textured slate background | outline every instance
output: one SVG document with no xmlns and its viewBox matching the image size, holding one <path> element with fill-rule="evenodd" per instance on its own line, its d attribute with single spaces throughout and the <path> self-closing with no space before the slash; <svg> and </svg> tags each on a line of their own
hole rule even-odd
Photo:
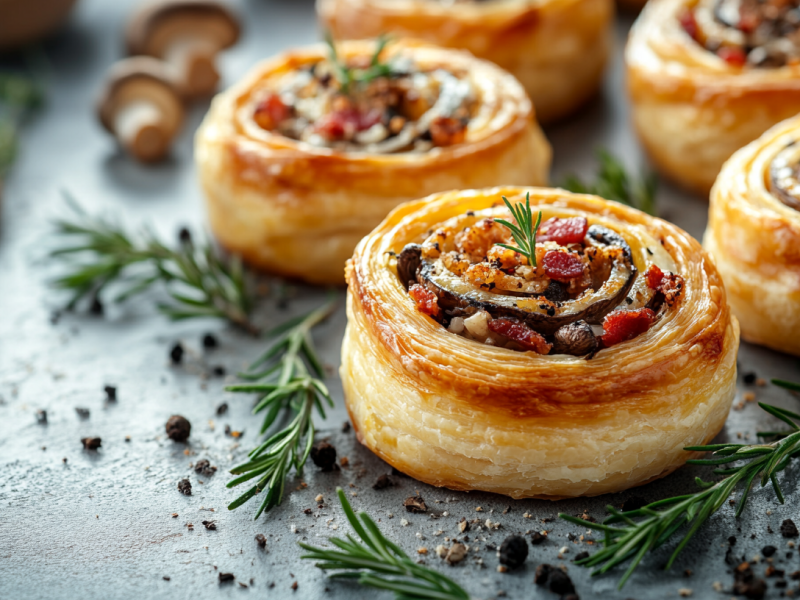
<svg viewBox="0 0 800 600">
<path fill-rule="evenodd" d="M 696 598 L 729 598 L 733 578 L 723 559 L 729 534 L 739 536 L 735 554 L 752 558 L 768 543 L 780 547 L 774 565 L 789 572 L 800 569 L 800 552 L 786 558 L 786 542 L 775 532 L 783 518 L 798 518 L 797 469 L 786 473 L 787 505 L 779 506 L 769 490 L 755 493 L 744 518 L 737 522 L 727 504 L 695 538 L 669 573 L 659 570 L 670 548 L 648 558 L 621 593 L 615 588 L 619 572 L 591 580 L 587 571 L 568 562 L 588 544 L 568 542 L 567 535 L 586 533 L 573 525 L 540 521 L 560 511 L 604 516 L 603 507 L 636 495 L 652 500 L 693 490 L 693 476 L 708 471 L 686 468 L 659 482 L 616 496 L 557 502 L 513 501 L 497 496 L 435 489 L 403 477 L 393 477 L 398 486 L 377 492 L 370 485 L 390 468 L 340 430 L 346 418 L 336 368 L 344 321 L 343 307 L 316 335 L 338 406 L 319 427 L 351 464 L 338 473 L 324 474 L 310 466 L 302 480 L 290 479 L 285 504 L 254 523 L 252 504 L 230 513 L 224 508 L 236 495 L 224 487 L 231 467 L 254 445 L 260 417 L 250 416 L 251 399 L 224 394 L 222 378 L 205 378 L 210 366 L 223 365 L 232 373 L 256 354 L 261 345 L 216 322 L 169 324 L 150 308 L 157 295 L 107 310 L 105 318 L 66 314 L 54 325 L 49 316 L 63 299 L 45 283 L 57 270 L 45 256 L 53 242 L 48 221 L 67 212 L 60 190 L 69 190 L 87 209 L 115 215 L 132 225 L 148 221 L 166 236 L 174 236 L 181 225 L 203 228 L 204 216 L 192 158 L 192 135 L 207 106 L 196 104 L 171 160 L 157 167 L 139 167 L 120 154 L 95 121 L 92 102 L 105 68 L 121 55 L 120 30 L 133 1 L 85 0 L 64 31 L 44 47 L 52 65 L 49 105 L 25 130 L 22 154 L 4 190 L 0 236 L 0 598 L 218 598 L 254 594 L 267 598 L 390 598 L 390 594 L 361 589 L 354 584 L 328 581 L 320 571 L 299 561 L 298 539 L 317 543 L 348 530 L 332 494 L 337 485 L 345 487 L 355 508 L 367 510 L 409 553 L 428 546 L 428 561 L 458 580 L 477 598 L 556 598 L 532 583 L 536 564 L 566 564 L 582 598 L 672 598 L 688 587 Z M 643 161 L 627 123 L 619 54 L 631 19 L 622 17 L 618 26 L 618 53 L 600 97 L 573 121 L 546 131 L 555 148 L 554 180 L 572 170 L 587 176 L 594 170 L 593 151 L 606 145 L 634 166 Z M 311 0 L 248 1 L 237 4 L 247 18 L 244 40 L 221 59 L 227 84 L 235 80 L 255 61 L 288 46 L 318 38 Z M 258 319 L 273 325 L 321 303 L 325 292 L 273 282 Z M 533 548 L 525 568 L 507 575 L 496 572 L 498 561 L 491 544 L 498 545 L 510 532 L 549 531 L 547 543 Z M 663 186 L 660 195 L 662 215 L 700 237 L 705 225 L 706 202 Z M 460 518 L 500 521 L 501 529 L 469 532 L 470 557 L 457 567 L 444 566 L 432 551 L 445 537 L 455 537 Z M 740 352 L 741 372 L 756 371 L 760 377 L 798 378 L 798 360 L 746 345 Z M 733 411 L 722 437 L 753 436 L 757 429 L 772 425 L 751 402 L 740 411 Z M 181 446 L 165 438 L 163 424 L 171 413 L 183 414 L 194 424 L 190 444 Z M 797 409 L 797 399 L 776 387 L 753 388 L 759 398 Z M 403 499 L 419 490 L 432 510 L 415 516 L 402 510 Z M 170 367 L 167 352 L 178 339 L 191 350 L 183 367 Z M 221 469 L 210 478 L 195 475 L 189 464 L 204 457 Z M 204 353 L 199 340 L 204 332 L 214 332 L 222 342 L 218 350 Z M 80 437 L 100 435 L 104 444 L 99 452 L 82 451 Z M 248 587 L 218 583 L 217 571 L 231 572 Z M 193 482 L 194 496 L 180 496 L 175 485 L 185 476 Z M 103 385 L 118 385 L 118 402 L 104 403 Z M 223 434 L 225 424 L 245 433 L 239 441 Z M 46 408 L 50 424 L 37 425 L 34 412 Z M 259 532 L 268 536 L 266 551 L 259 550 L 253 538 Z M 218 531 L 206 531 L 199 521 L 215 518 Z M 225 400 L 231 409 L 221 418 L 214 409 Z M 79 420 L 75 407 L 90 408 L 89 419 Z M 321 492 L 327 500 L 320 510 L 312 499 Z M 287 308 L 278 308 L 280 295 L 288 296 Z M 779 594 L 770 578 L 768 598 Z M 563 545 L 570 549 L 563 560 L 556 558 Z M 725 592 L 713 591 L 717 581 Z"/>
</svg>

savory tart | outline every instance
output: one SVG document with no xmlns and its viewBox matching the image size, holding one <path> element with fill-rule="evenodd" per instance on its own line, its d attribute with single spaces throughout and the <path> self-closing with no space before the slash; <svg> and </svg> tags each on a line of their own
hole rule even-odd
<svg viewBox="0 0 800 600">
<path fill-rule="evenodd" d="M 260 65 L 240 83 L 217 97 L 196 136 L 196 162 L 207 200 L 211 228 L 222 245 L 264 270 L 316 283 L 343 284 L 343 268 L 358 242 L 399 203 L 438 191 L 504 183 L 539 184 L 546 181 L 552 150 L 534 119 L 533 107 L 520 84 L 510 74 L 465 52 L 438 48 L 417 42 L 399 41 L 384 48 L 383 42 L 355 41 L 338 44 L 335 49 L 317 45 L 289 52 Z"/>
<path fill-rule="evenodd" d="M 532 99 L 540 121 L 549 122 L 572 113 L 596 92 L 600 84 L 612 42 L 613 0 L 433 0 L 317 0 L 317 10 L 322 26 L 338 39 L 360 39 L 378 36 L 386 32 L 426 40 L 441 46 L 466 49 L 476 56 L 490 61 L 511 72 L 523 85 Z"/>
<path fill-rule="evenodd" d="M 704 195 L 708 193 L 723 163 L 737 150 L 780 121 L 800 112 L 800 0 L 658 0 L 647 5 L 633 27 L 625 54 L 634 123 L 640 138 L 660 170 L 679 183 Z"/>
<path fill-rule="evenodd" d="M 724 425 L 735 391 L 738 324 L 731 316 L 720 277 L 700 245 L 678 227 L 622 205 L 593 196 L 539 188 L 498 188 L 443 193 L 401 206 L 359 244 L 348 266 L 348 324 L 343 344 L 341 374 L 348 410 L 360 441 L 394 467 L 426 483 L 461 490 L 484 490 L 516 497 L 559 498 L 615 492 L 662 477 L 693 456 L 682 448 L 710 441 Z M 532 248 L 518 232 L 532 231 L 538 214 L 542 218 Z M 506 196 L 515 216 L 500 199 Z M 529 193 L 530 213 L 524 203 Z"/>
<path fill-rule="evenodd" d="M 723 168 L 712 190 L 708 226 L 704 239 L 704 246 L 713 256 L 726 287 L 731 308 L 740 321 L 743 339 L 777 350 L 800 356 L 800 211 L 800 117 L 795 117 L 772 128 L 759 138 L 734 154 Z"/>
</svg>

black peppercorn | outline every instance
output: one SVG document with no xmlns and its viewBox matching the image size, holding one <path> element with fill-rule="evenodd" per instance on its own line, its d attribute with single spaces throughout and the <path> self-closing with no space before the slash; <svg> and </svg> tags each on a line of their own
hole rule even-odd
<svg viewBox="0 0 800 600">
<path fill-rule="evenodd" d="M 529 551 L 527 541 L 521 536 L 517 535 L 513 535 L 506 538 L 501 545 L 498 553 L 500 563 L 512 569 L 515 569 L 521 566 L 527 558 Z"/>
<path fill-rule="evenodd" d="M 256 540 L 259 547 L 264 548 L 266 545 L 266 538 L 263 534 L 259 533 L 260 534 L 256 534 L 255 539 Z"/>
<path fill-rule="evenodd" d="M 531 544 L 534 545 L 539 545 L 541 544 L 548 538 L 539 532 L 534 532 L 532 535 Z"/>
<path fill-rule="evenodd" d="M 117 390 L 115 386 L 107 385 L 103 388 L 106 394 L 107 401 L 117 401 L 117 396 L 116 394 Z"/>
<path fill-rule="evenodd" d="M 214 335 L 208 333 L 203 336 L 202 341 L 203 347 L 207 349 L 211 349 L 219 347 L 218 341 Z"/>
<path fill-rule="evenodd" d="M 783 537 L 787 538 L 798 537 L 798 529 L 795 524 L 791 519 L 787 519 L 782 522 L 780 527 L 780 531 Z"/>
<path fill-rule="evenodd" d="M 320 441 L 312 447 L 310 455 L 313 462 L 323 471 L 330 471 L 333 469 L 336 462 L 336 456 L 337 456 L 335 447 L 326 441 Z"/>
<path fill-rule="evenodd" d="M 184 442 L 190 437 L 191 425 L 189 421 L 180 415 L 173 415 L 168 420 L 165 427 L 168 437 L 177 442 Z"/>
<path fill-rule="evenodd" d="M 179 492 L 184 495 L 188 496 L 192 495 L 192 489 L 191 482 L 187 479 L 184 478 L 179 482 L 177 487 Z"/>
<path fill-rule="evenodd" d="M 97 437 L 88 437 L 84 438 L 81 438 L 81 442 L 83 445 L 84 449 L 89 450 L 95 450 L 101 446 L 101 438 Z"/>
<path fill-rule="evenodd" d="M 184 350 L 182 345 L 179 341 L 171 348 L 170 353 L 170 358 L 173 364 L 180 364 L 182 361 Z"/>
<path fill-rule="evenodd" d="M 773 556 L 777 550 L 776 546 L 768 545 L 764 547 L 763 547 L 761 552 L 763 556 L 768 558 L 769 557 Z"/>
</svg>

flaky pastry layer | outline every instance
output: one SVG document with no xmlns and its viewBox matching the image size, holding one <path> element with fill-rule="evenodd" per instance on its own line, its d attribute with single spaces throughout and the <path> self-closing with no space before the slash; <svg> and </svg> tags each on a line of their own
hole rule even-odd
<svg viewBox="0 0 800 600">
<path fill-rule="evenodd" d="M 338 39 L 364 39 L 390 32 L 399 35 L 423 39 L 445 47 L 462 48 L 507 70 L 521 82 L 533 101 L 540 122 L 550 122 L 572 113 L 596 92 L 600 84 L 612 42 L 613 0 L 511 0 L 450 4 L 440 3 L 433 0 L 317 0 L 317 10 L 322 26 Z"/>
<path fill-rule="evenodd" d="M 515 497 L 570 497 L 619 491 L 668 474 L 692 456 L 682 447 L 709 442 L 722 427 L 734 395 L 739 327 L 729 311 L 719 274 L 699 244 L 676 226 L 621 205 L 590 196 L 543 188 L 499 188 L 439 194 L 398 208 L 358 246 L 348 266 L 348 324 L 343 345 L 341 373 L 347 406 L 359 440 L 394 467 L 424 482 L 453 489 L 491 491 Z M 622 233 L 635 251 L 640 239 L 658 240 L 685 280 L 685 296 L 645 333 L 632 340 L 600 351 L 591 360 L 565 355 L 541 355 L 486 345 L 451 333 L 416 308 L 397 277 L 391 252 L 398 252 L 408 243 L 419 241 L 431 227 L 465 211 L 489 208 L 503 195 L 516 200 L 529 191 L 533 210 L 543 210 L 543 218 L 581 216 Z"/>
<path fill-rule="evenodd" d="M 769 190 L 770 165 L 777 154 L 789 144 L 800 142 L 800 117 L 795 117 L 775 126 L 758 139 L 737 152 L 725 164 L 712 190 L 708 226 L 702 244 L 712 254 L 725 283 L 731 308 L 741 323 L 742 335 L 745 340 L 795 355 L 800 355 L 800 212 L 781 202 Z"/>
<path fill-rule="evenodd" d="M 247 262 L 267 271 L 322 284 L 342 284 L 344 266 L 359 240 L 377 225 L 397 204 L 442 190 L 491 185 L 509 182 L 525 185 L 546 183 L 552 151 L 534 117 L 533 108 L 522 87 L 512 75 L 467 53 L 399 40 L 386 51 L 411 55 L 420 66 L 468 71 L 479 92 L 478 107 L 470 122 L 464 143 L 423 152 L 374 155 L 361 152 L 340 152 L 287 138 L 260 128 L 252 119 L 257 93 L 266 81 L 290 70 L 301 69 L 327 56 L 329 50 L 321 44 L 292 51 L 258 65 L 243 81 L 216 97 L 196 136 L 195 157 L 206 198 L 211 228 L 218 240 L 228 249 L 242 255 Z M 372 56 L 374 42 L 342 42 L 336 45 L 341 57 Z"/>
<path fill-rule="evenodd" d="M 800 65 L 758 69 L 733 67 L 694 41 L 683 29 L 678 18 L 681 11 L 696 4 L 696 0 L 655 0 L 647 5 L 632 28 L 625 54 L 633 121 L 640 139 L 653 160 L 662 172 L 685 187 L 707 196 L 724 162 L 737 150 L 780 121 L 800 112 Z"/>
</svg>

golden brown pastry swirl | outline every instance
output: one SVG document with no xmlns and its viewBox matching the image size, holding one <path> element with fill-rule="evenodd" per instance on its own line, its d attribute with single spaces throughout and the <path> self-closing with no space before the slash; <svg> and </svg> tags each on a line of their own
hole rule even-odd
<svg viewBox="0 0 800 600">
<path fill-rule="evenodd" d="M 713 255 L 726 286 L 731 307 L 741 323 L 743 339 L 794 355 L 800 355 L 800 211 L 800 186 L 797 181 L 800 167 L 800 118 L 796 117 L 775 126 L 755 141 L 735 153 L 723 168 L 712 190 L 708 226 L 704 239 L 704 247 Z"/>
<path fill-rule="evenodd" d="M 737 11 L 749 3 L 729 0 L 658 0 L 646 6 L 631 31 L 625 55 L 634 123 L 640 139 L 660 170 L 679 183 L 702 194 L 708 193 L 723 163 L 737 150 L 780 121 L 800 112 L 800 65 L 794 57 L 797 33 L 766 21 L 749 33 L 743 32 L 751 25 L 726 22 L 741 14 Z"/>
<path fill-rule="evenodd" d="M 358 241 L 380 222 L 390 210 L 402 202 L 442 190 L 513 182 L 521 184 L 540 184 L 546 181 L 551 150 L 534 118 L 533 106 L 518 82 L 510 74 L 465 52 L 442 49 L 416 42 L 398 41 L 386 49 L 386 61 L 397 59 L 428 73 L 458 74 L 471 90 L 467 123 L 454 143 L 422 149 L 418 146 L 396 152 L 370 151 L 370 144 L 355 146 L 350 142 L 318 143 L 313 139 L 296 139 L 255 119 L 258 111 L 287 77 L 324 62 L 329 52 L 323 44 L 292 51 L 258 65 L 244 80 L 216 98 L 196 136 L 195 154 L 200 178 L 206 196 L 211 228 L 221 244 L 259 268 L 316 283 L 341 284 L 344 265 Z M 346 61 L 368 62 L 376 47 L 372 41 L 337 43 L 339 57 Z"/>
<path fill-rule="evenodd" d="M 572 113 L 596 92 L 600 84 L 611 46 L 614 9 L 613 0 L 541 0 L 533 3 L 527 0 L 458 1 L 422 0 L 317 0 L 317 10 L 322 26 L 338 39 L 364 39 L 387 33 L 423 39 L 441 46 L 466 49 L 476 56 L 490 61 L 511 72 L 523 85 L 533 101 L 540 122 L 549 122 Z"/>
<path fill-rule="evenodd" d="M 682 447 L 710 441 L 723 425 L 734 394 L 738 325 L 731 317 L 719 275 L 697 242 L 673 225 L 600 198 L 547 189 L 499 188 L 445 193 L 399 207 L 359 245 L 348 267 L 348 325 L 343 345 L 341 374 L 347 406 L 360 441 L 395 467 L 422 481 L 455 489 L 479 489 L 520 497 L 559 497 L 600 494 L 624 489 L 670 473 L 691 456 Z M 546 354 L 488 344 L 453 333 L 418 308 L 398 276 L 396 254 L 412 243 L 421 243 L 441 224 L 472 211 L 504 210 L 498 198 L 505 194 L 513 203 L 522 200 L 530 192 L 532 210 L 542 210 L 544 219 L 582 217 L 621 236 L 630 247 L 632 259 L 639 273 L 646 273 L 652 263 L 683 276 L 683 296 L 646 331 L 632 339 L 598 351 L 591 359 L 563 354 Z"/>
</svg>

